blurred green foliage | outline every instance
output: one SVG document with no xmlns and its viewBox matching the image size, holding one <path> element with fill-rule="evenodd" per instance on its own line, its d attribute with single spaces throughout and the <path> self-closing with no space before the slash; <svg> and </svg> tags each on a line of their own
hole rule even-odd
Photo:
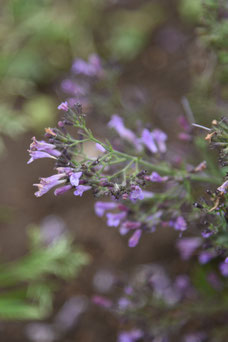
<svg viewBox="0 0 228 342">
<path fill-rule="evenodd" d="M 57 278 L 67 279 L 75 277 L 83 265 L 87 264 L 89 260 L 86 254 L 76 247 L 73 247 L 71 238 L 67 235 L 63 235 L 48 244 L 44 242 L 38 228 L 32 227 L 29 232 L 30 249 L 27 255 L 14 262 L 6 263 L 1 263 L 0 268 L 0 286 L 1 290 L 0 301 L 0 318 L 5 320 L 14 319 L 41 319 L 50 314 L 52 308 L 53 294 L 56 289 L 57 283 Z"/>
</svg>

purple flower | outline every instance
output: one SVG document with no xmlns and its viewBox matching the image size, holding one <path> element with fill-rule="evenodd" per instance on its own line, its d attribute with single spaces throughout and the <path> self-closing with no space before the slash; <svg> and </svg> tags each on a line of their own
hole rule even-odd
<svg viewBox="0 0 228 342">
<path fill-rule="evenodd" d="M 112 305 L 112 301 L 105 297 L 96 295 L 92 297 L 92 302 L 97 305 L 105 308 L 110 308 Z"/>
<path fill-rule="evenodd" d="M 52 150 L 56 148 L 56 146 L 52 144 L 50 144 L 44 141 L 39 141 L 34 137 L 32 139 L 33 141 L 30 145 L 30 150 L 33 151 L 37 150 L 38 151 L 48 151 Z"/>
<path fill-rule="evenodd" d="M 140 227 L 141 226 L 141 222 L 135 221 L 125 221 L 122 225 L 129 230 L 132 229 L 136 229 Z"/>
<path fill-rule="evenodd" d="M 99 201 L 95 203 L 95 212 L 97 216 L 102 217 L 104 215 L 105 211 L 110 210 L 117 208 L 118 204 L 114 202 L 103 202 Z"/>
<path fill-rule="evenodd" d="M 107 151 L 106 150 L 101 144 L 97 143 L 96 144 L 96 148 L 103 153 Z"/>
<path fill-rule="evenodd" d="M 60 179 L 62 178 L 66 175 L 64 174 L 58 174 L 45 178 L 41 178 L 40 183 L 41 184 L 35 184 L 33 185 L 38 187 L 38 191 L 35 194 L 36 197 L 40 197 L 46 193 L 52 188 L 58 185 L 62 184 L 66 182 L 66 179 Z"/>
<path fill-rule="evenodd" d="M 93 54 L 89 56 L 88 62 L 87 62 L 82 59 L 76 59 L 74 62 L 72 66 L 72 71 L 77 74 L 82 74 L 86 76 L 101 76 L 103 72 L 100 60 L 98 56 L 94 54 Z"/>
<path fill-rule="evenodd" d="M 108 213 L 106 214 L 107 220 L 107 225 L 110 226 L 117 227 L 120 223 L 126 216 L 127 213 L 125 212 L 120 212 L 118 213 Z"/>
<path fill-rule="evenodd" d="M 70 176 L 70 182 L 72 186 L 78 186 L 79 184 L 79 180 L 82 175 L 82 172 L 74 172 L 76 173 L 72 173 Z"/>
<path fill-rule="evenodd" d="M 144 198 L 153 198 L 154 197 L 154 193 L 150 191 L 142 190 L 142 191 Z"/>
<path fill-rule="evenodd" d="M 197 237 L 193 237 L 191 238 L 183 238 L 177 241 L 177 247 L 180 253 L 183 260 L 189 260 L 193 254 L 196 249 L 200 246 L 202 242 L 201 238 Z"/>
<path fill-rule="evenodd" d="M 144 129 L 142 133 L 142 135 L 141 140 L 144 145 L 153 153 L 157 153 L 158 151 L 157 146 L 156 146 L 153 134 L 147 129 Z"/>
<path fill-rule="evenodd" d="M 166 176 L 163 177 L 161 176 L 156 172 L 151 172 L 153 173 L 149 176 L 145 176 L 145 179 L 150 181 L 153 182 L 164 182 L 168 180 L 168 177 Z"/>
<path fill-rule="evenodd" d="M 121 297 L 118 301 L 118 305 L 119 309 L 124 310 L 125 310 L 132 304 L 130 300 L 124 297 Z"/>
<path fill-rule="evenodd" d="M 205 251 L 201 252 L 198 258 L 200 264 L 205 264 L 209 262 L 214 256 L 211 252 L 210 252 Z"/>
<path fill-rule="evenodd" d="M 221 192 L 226 193 L 226 191 L 228 187 L 228 180 L 226 181 L 219 187 L 216 189 L 219 190 Z"/>
<path fill-rule="evenodd" d="M 188 276 L 186 275 L 180 275 L 176 277 L 175 282 L 175 286 L 178 290 L 183 291 L 185 291 L 190 285 L 190 280 Z"/>
<path fill-rule="evenodd" d="M 72 80 L 68 79 L 64 80 L 63 81 L 61 84 L 61 87 L 64 92 L 69 94 L 76 95 L 85 95 L 86 91 L 83 87 L 75 84 Z"/>
<path fill-rule="evenodd" d="M 81 197 L 85 191 L 87 191 L 91 189 L 91 186 L 82 185 L 78 185 L 76 188 L 75 192 L 74 190 L 74 194 L 75 196 L 79 196 Z"/>
<path fill-rule="evenodd" d="M 204 232 L 203 230 L 201 234 L 203 238 L 208 238 L 215 233 L 213 231 L 209 229 L 205 229 Z"/>
<path fill-rule="evenodd" d="M 124 125 L 123 119 L 120 116 L 116 115 L 112 115 L 110 122 L 108 124 L 109 127 L 115 129 L 116 131 L 120 136 L 122 138 L 134 144 L 136 140 L 136 136 L 135 135 L 131 130 L 126 128 Z"/>
<path fill-rule="evenodd" d="M 27 163 L 28 164 L 32 163 L 34 160 L 44 158 L 51 158 L 55 159 L 61 155 L 61 152 L 57 150 L 55 145 L 47 143 L 44 141 L 39 141 L 34 137 L 32 138 L 33 142 L 30 145 L 30 150 L 28 150 L 29 153 L 31 158 L 30 159 Z"/>
<path fill-rule="evenodd" d="M 228 277 L 228 263 L 222 262 L 221 264 L 220 262 L 219 268 L 221 273 L 224 277 Z"/>
<path fill-rule="evenodd" d="M 72 185 L 68 184 L 69 185 L 65 185 L 56 189 L 54 192 L 55 197 L 56 196 L 61 195 L 70 190 L 71 188 L 72 190 Z"/>
<path fill-rule="evenodd" d="M 167 135 L 162 131 L 158 129 L 154 129 L 152 132 L 154 138 L 157 144 L 158 148 L 161 153 L 165 153 L 167 149 L 166 146 Z"/>
<path fill-rule="evenodd" d="M 126 221 L 124 222 L 123 222 L 119 230 L 121 235 L 126 235 L 129 231 L 130 230 L 139 228 L 141 226 L 141 222 L 133 221 Z"/>
<path fill-rule="evenodd" d="M 124 293 L 129 296 L 133 294 L 133 292 L 134 292 L 132 287 L 130 286 L 126 286 L 124 289 Z"/>
<path fill-rule="evenodd" d="M 67 112 L 69 109 L 68 104 L 65 100 L 65 102 L 62 102 L 58 107 L 57 106 L 58 110 L 62 110 Z"/>
<path fill-rule="evenodd" d="M 143 337 L 143 333 L 142 331 L 138 329 L 135 329 L 127 332 L 123 332 L 119 334 L 117 342 L 135 342 Z"/>
<path fill-rule="evenodd" d="M 138 199 L 141 200 L 145 199 L 144 198 L 143 192 L 141 188 L 137 185 L 136 186 L 132 186 L 132 190 L 129 197 L 130 199 L 130 200 L 134 201 Z"/>
<path fill-rule="evenodd" d="M 142 230 L 138 229 L 133 233 L 133 234 L 129 240 L 128 242 L 128 246 L 132 248 L 136 246 L 138 243 L 142 234 Z"/>
<path fill-rule="evenodd" d="M 99 76 L 100 74 L 100 77 L 103 73 L 102 65 L 101 64 L 101 60 L 97 54 L 91 54 L 88 59 L 88 63 L 89 62 L 92 67 L 93 65 L 95 75 Z"/>
<path fill-rule="evenodd" d="M 187 224 L 185 220 L 182 216 L 178 216 L 178 218 L 176 220 L 173 224 L 174 229 L 180 231 L 185 231 L 187 228 Z"/>
<path fill-rule="evenodd" d="M 73 170 L 72 168 L 68 167 L 58 167 L 55 169 L 59 172 L 57 173 L 64 173 L 68 176 L 72 174 Z"/>
<path fill-rule="evenodd" d="M 228 263 L 228 257 L 226 257 L 224 261 L 227 265 Z"/>
<path fill-rule="evenodd" d="M 27 163 L 28 164 L 32 163 L 34 160 L 38 159 L 47 158 L 51 158 L 55 159 L 57 158 L 53 156 L 46 152 L 40 151 L 30 151 L 29 153 L 31 158 L 29 160 Z"/>
</svg>

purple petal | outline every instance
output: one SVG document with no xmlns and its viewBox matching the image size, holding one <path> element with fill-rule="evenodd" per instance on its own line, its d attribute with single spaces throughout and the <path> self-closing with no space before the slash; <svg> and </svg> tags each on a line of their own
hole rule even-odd
<svg viewBox="0 0 228 342">
<path fill-rule="evenodd" d="M 107 220 L 107 225 L 110 226 L 117 227 L 124 218 L 126 217 L 127 213 L 125 212 L 121 212 L 119 213 L 108 213 L 106 214 Z"/>
<path fill-rule="evenodd" d="M 124 125 L 123 119 L 119 116 L 117 115 L 113 115 L 109 123 L 108 124 L 109 127 L 115 129 L 118 134 L 124 139 L 129 141 L 130 142 L 134 144 L 136 140 L 136 136 L 135 135 L 131 130 L 126 128 Z"/>
<path fill-rule="evenodd" d="M 193 238 L 183 238 L 177 241 L 177 247 L 181 255 L 181 258 L 184 260 L 189 260 L 193 254 L 196 249 L 202 244 L 202 242 L 201 238 L 195 237 L 191 237 Z"/>
<path fill-rule="evenodd" d="M 134 186 L 133 185 L 132 190 L 130 194 L 130 200 L 134 201 L 138 199 L 141 200 L 145 199 L 144 198 L 144 195 L 142 189 L 138 186 Z"/>
<path fill-rule="evenodd" d="M 63 194 L 71 189 L 72 189 L 72 185 L 68 185 L 70 184 L 57 188 L 54 192 L 55 197 L 56 196 L 61 195 Z"/>
<path fill-rule="evenodd" d="M 79 196 L 81 197 L 85 191 L 87 191 L 91 189 L 91 186 L 82 185 L 78 185 L 75 191 L 74 190 L 74 194 L 75 196 Z"/>
<path fill-rule="evenodd" d="M 148 129 L 144 129 L 142 133 L 142 135 L 141 139 L 144 145 L 153 153 L 157 153 L 158 151 L 153 135 Z"/>
<path fill-rule="evenodd" d="M 32 163 L 34 160 L 38 159 L 47 158 L 51 158 L 56 159 L 56 157 L 53 157 L 55 156 L 49 154 L 49 153 L 41 151 L 30 151 L 29 154 L 30 152 L 30 157 L 31 157 L 27 163 L 28 164 Z"/>
<path fill-rule="evenodd" d="M 76 173 L 72 173 L 70 177 L 70 182 L 72 186 L 78 186 L 79 184 L 79 180 L 82 175 L 82 172 L 74 172 Z"/>
<path fill-rule="evenodd" d="M 96 148 L 103 153 L 107 151 L 106 150 L 101 144 L 97 143 L 96 144 Z"/>
<path fill-rule="evenodd" d="M 178 217 L 174 223 L 173 225 L 175 230 L 181 231 L 185 231 L 187 228 L 187 224 L 185 220 L 182 216 L 178 216 Z"/>
<path fill-rule="evenodd" d="M 138 229 L 133 233 L 133 234 L 129 240 L 128 242 L 128 246 L 132 248 L 136 246 L 138 243 L 140 239 L 142 232 L 142 230 Z"/>
<path fill-rule="evenodd" d="M 68 103 L 66 102 L 62 102 L 57 108 L 59 109 L 57 110 L 62 110 L 67 112 L 69 110 Z"/>
<path fill-rule="evenodd" d="M 99 201 L 95 203 L 95 212 L 97 216 L 102 217 L 104 215 L 105 211 L 110 210 L 117 208 L 118 204 L 113 202 L 103 202 Z"/>
</svg>

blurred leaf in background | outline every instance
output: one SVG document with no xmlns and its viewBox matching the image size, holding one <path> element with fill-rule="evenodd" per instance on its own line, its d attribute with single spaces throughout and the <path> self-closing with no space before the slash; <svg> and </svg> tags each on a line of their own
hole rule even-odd
<svg viewBox="0 0 228 342">
<path fill-rule="evenodd" d="M 68 233 L 63 231 L 61 220 L 55 217 L 50 217 L 42 228 L 35 227 L 30 227 L 29 232 L 29 252 L 18 260 L 8 263 L 1 263 L 0 268 L 0 286 L 1 290 L 0 301 L 0 315 L 1 319 L 41 319 L 50 314 L 52 307 L 53 295 L 58 282 L 58 278 L 67 279 L 74 278 L 78 273 L 82 267 L 89 263 L 89 257 L 79 248 L 72 245 L 72 240 Z"/>
</svg>

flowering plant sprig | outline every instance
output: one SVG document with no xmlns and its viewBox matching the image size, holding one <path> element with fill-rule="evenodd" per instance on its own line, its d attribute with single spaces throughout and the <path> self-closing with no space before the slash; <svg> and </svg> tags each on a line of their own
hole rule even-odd
<svg viewBox="0 0 228 342">
<path fill-rule="evenodd" d="M 118 227 L 122 235 L 132 232 L 129 242 L 130 247 L 136 246 L 143 232 L 154 232 L 157 226 L 172 227 L 181 233 L 187 229 L 188 225 L 186 219 L 183 215 L 184 211 L 188 212 L 187 220 L 191 221 L 197 218 L 196 212 L 192 210 L 192 199 L 190 182 L 218 183 L 218 180 L 205 174 L 206 163 L 205 161 L 189 170 L 177 167 L 171 162 L 161 162 L 160 156 L 165 154 L 167 150 L 166 142 L 167 138 L 166 134 L 157 128 L 152 131 L 146 128 L 142 129 L 140 137 L 132 131 L 125 127 L 123 119 L 114 114 L 108 125 L 111 129 L 115 129 L 124 143 L 115 148 L 108 140 L 104 142 L 96 138 L 86 124 L 85 116 L 82 112 L 82 106 L 78 104 L 72 108 L 65 102 L 59 105 L 58 109 L 64 111 L 64 118 L 58 122 L 58 128 L 46 128 L 46 136 L 49 142 L 39 141 L 34 137 L 29 151 L 30 155 L 29 163 L 40 158 L 51 158 L 56 161 L 55 168 L 58 173 L 46 178 L 41 178 L 40 183 L 34 185 L 39 188 L 35 195 L 39 197 L 45 194 L 52 188 L 57 187 L 54 192 L 56 196 L 73 189 L 75 196 L 81 196 L 86 191 L 91 190 L 96 197 L 107 196 L 111 197 L 112 202 L 106 202 L 98 201 L 95 205 L 95 210 L 98 216 L 106 215 L 108 225 Z M 83 151 L 84 143 L 93 143 L 100 155 L 91 157 Z M 78 136 L 74 137 L 66 130 L 67 125 L 75 129 Z M 155 187 L 156 191 L 145 191 L 144 186 Z M 134 154 L 126 153 L 127 146 L 134 150 Z M 157 189 L 161 189 L 160 193 Z"/>
</svg>

